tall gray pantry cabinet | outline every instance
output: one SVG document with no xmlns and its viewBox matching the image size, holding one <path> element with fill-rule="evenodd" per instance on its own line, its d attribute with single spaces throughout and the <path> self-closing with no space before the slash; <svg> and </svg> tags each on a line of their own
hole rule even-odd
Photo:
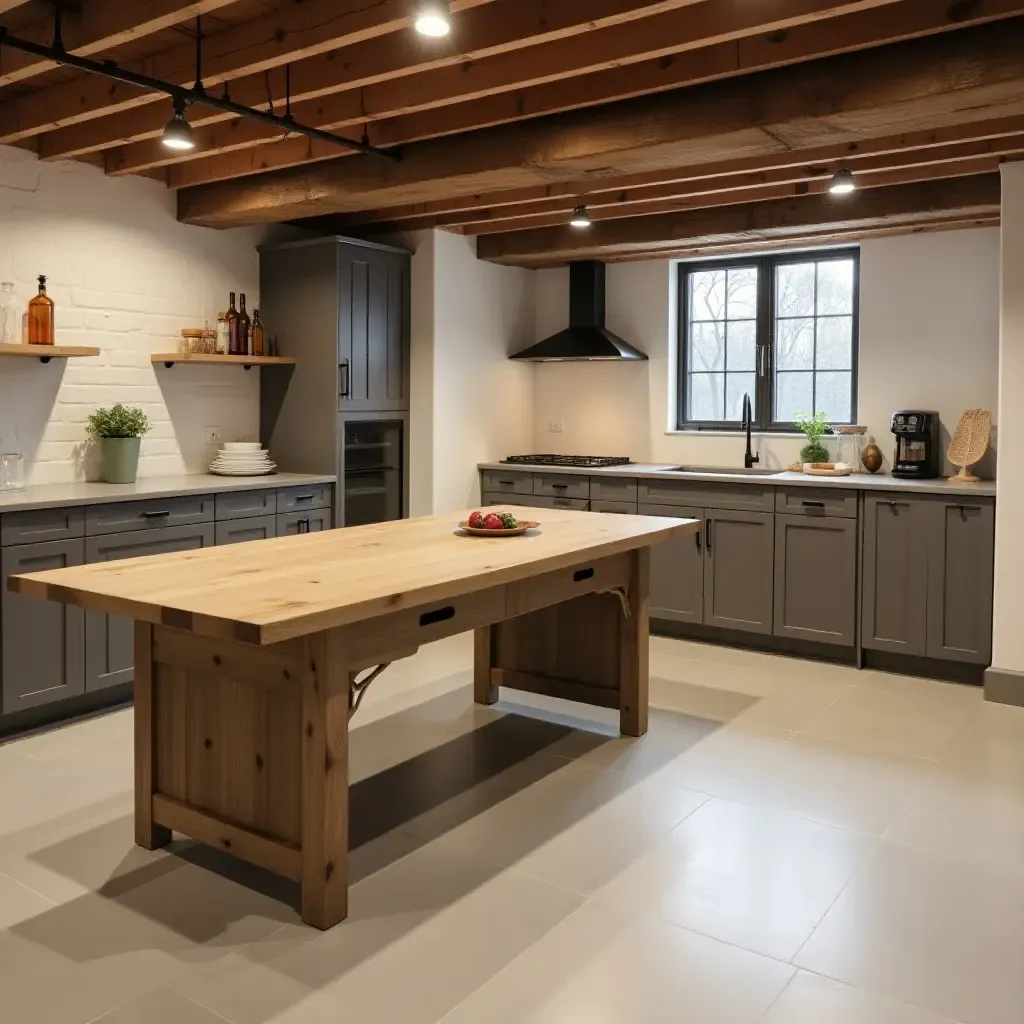
<svg viewBox="0 0 1024 1024">
<path fill-rule="evenodd" d="M 342 526 L 402 517 L 408 514 L 408 424 L 410 393 L 410 254 L 394 247 L 333 236 L 260 249 L 261 315 L 270 336 L 276 338 L 279 354 L 297 357 L 293 372 L 265 381 L 261 396 L 261 434 L 282 470 L 336 474 L 339 480 L 334 525 Z"/>
</svg>

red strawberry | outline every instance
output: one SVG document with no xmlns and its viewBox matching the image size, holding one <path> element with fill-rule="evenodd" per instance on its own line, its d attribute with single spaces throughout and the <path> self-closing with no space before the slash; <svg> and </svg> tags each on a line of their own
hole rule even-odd
<svg viewBox="0 0 1024 1024">
<path fill-rule="evenodd" d="M 485 527 L 485 517 L 481 511 L 475 511 L 470 514 L 468 521 L 468 525 L 472 528 L 477 529 L 481 529 Z"/>
<path fill-rule="evenodd" d="M 497 514 L 491 513 L 486 516 L 484 523 L 484 528 L 491 530 L 502 530 L 504 525 L 500 517 Z"/>
</svg>

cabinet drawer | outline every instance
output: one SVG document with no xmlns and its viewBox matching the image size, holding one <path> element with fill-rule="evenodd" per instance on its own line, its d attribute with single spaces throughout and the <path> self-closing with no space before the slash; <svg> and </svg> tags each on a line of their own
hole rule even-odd
<svg viewBox="0 0 1024 1024">
<path fill-rule="evenodd" d="M 315 532 L 321 532 L 332 528 L 330 510 L 314 510 L 309 512 L 299 511 L 281 514 L 276 517 L 276 528 L 278 537 L 291 536 Z"/>
<path fill-rule="evenodd" d="M 535 478 L 535 493 L 539 495 L 566 498 L 590 498 L 590 481 L 588 477 L 579 475 L 564 475 L 542 474 Z"/>
<path fill-rule="evenodd" d="M 847 518 L 857 518 L 857 491 L 834 488 L 793 487 L 793 488 L 777 488 L 775 509 L 777 513 Z"/>
<path fill-rule="evenodd" d="M 573 498 L 542 496 L 535 495 L 529 500 L 528 504 L 534 507 L 543 508 L 559 508 L 585 511 L 590 508 L 590 502 L 583 498 Z"/>
<path fill-rule="evenodd" d="M 637 502 L 637 481 L 633 479 L 628 479 L 616 477 L 590 477 L 590 497 L 595 500 Z"/>
<path fill-rule="evenodd" d="M 216 517 L 217 521 L 271 515 L 277 513 L 277 490 L 271 489 L 225 493 L 216 495 L 215 504 Z"/>
<path fill-rule="evenodd" d="M 281 514 L 307 510 L 329 508 L 331 504 L 331 486 L 324 484 L 302 487 L 281 488 L 277 492 L 277 512 Z"/>
<path fill-rule="evenodd" d="M 482 491 L 498 494 L 534 494 L 534 478 L 532 474 L 527 473 L 486 470 L 482 472 Z"/>
<path fill-rule="evenodd" d="M 154 499 L 88 506 L 85 516 L 85 536 L 91 536 L 152 529 L 158 530 L 213 521 L 215 504 L 213 495 L 189 496 Z"/>
<path fill-rule="evenodd" d="M 0 544 L 7 546 L 79 538 L 84 535 L 85 510 L 79 507 L 8 512 L 0 517 Z"/>
<path fill-rule="evenodd" d="M 218 546 L 249 541 L 269 539 L 276 536 L 276 525 L 277 517 L 273 515 L 267 515 L 221 522 L 216 524 L 216 542 Z"/>
<path fill-rule="evenodd" d="M 622 501 L 593 500 L 590 504 L 590 510 L 596 512 L 620 514 L 637 514 L 638 508 L 636 502 Z"/>
<path fill-rule="evenodd" d="M 676 504 L 699 507 L 735 510 L 773 512 L 775 505 L 774 487 L 754 483 L 748 484 L 719 484 L 702 481 L 663 479 L 639 480 L 638 499 L 640 503 L 669 505 Z"/>
<path fill-rule="evenodd" d="M 172 552 L 191 550 L 213 546 L 215 539 L 215 528 L 213 523 L 188 526 L 170 526 L 156 533 L 145 530 L 87 538 L 85 544 L 86 564 Z"/>
</svg>

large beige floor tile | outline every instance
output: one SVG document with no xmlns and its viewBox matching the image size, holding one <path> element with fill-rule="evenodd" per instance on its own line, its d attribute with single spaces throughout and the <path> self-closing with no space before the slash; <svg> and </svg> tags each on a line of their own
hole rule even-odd
<svg viewBox="0 0 1024 1024">
<path fill-rule="evenodd" d="M 225 1024 L 223 1019 L 192 1001 L 166 988 L 161 988 L 148 993 L 121 1006 L 96 1020 L 93 1024 Z"/>
<path fill-rule="evenodd" d="M 969 1024 L 1018 1024 L 1024 1017 L 1024 914 L 1024 871 L 999 869 L 934 857 L 898 847 L 885 846 L 844 891 L 794 961 L 799 966 Z"/>
<path fill-rule="evenodd" d="M 489 983 L 485 984 L 444 1020 L 444 1024 L 576 1024 L 676 1024 L 681 1021 L 721 1024 L 756 1024 L 792 975 L 791 967 L 663 922 L 627 916 L 612 908 L 591 902 L 567 919 Z"/>
<path fill-rule="evenodd" d="M 468 858 L 432 843 L 354 887 L 350 894 L 350 918 L 329 932 L 269 937 L 293 948 L 240 969 L 247 951 L 233 958 L 233 971 L 206 968 L 180 980 L 172 987 L 237 1024 L 366 1024 L 377 1020 L 389 1024 L 432 1024 L 533 944 L 580 905 L 582 898 L 528 876 Z"/>
<path fill-rule="evenodd" d="M 802 945 L 849 880 L 875 851 L 877 841 L 865 836 L 764 809 L 713 799 L 694 812 L 653 850 L 596 893 L 594 898 L 611 902 L 624 910 L 654 913 L 671 922 L 781 960 L 789 960 Z"/>
<path fill-rule="evenodd" d="M 111 744 L 131 744 L 133 740 L 133 713 L 131 708 L 119 708 L 92 717 L 64 725 L 53 726 L 17 740 L 14 745 L 21 754 L 33 760 L 45 761 L 89 750 L 101 750 Z"/>
<path fill-rule="evenodd" d="M 0 930 L 4 930 L 25 920 L 45 913 L 53 907 L 52 902 L 7 876 L 0 873 Z"/>
<path fill-rule="evenodd" d="M 805 971 L 799 971 L 763 1019 L 762 1024 L 958 1024 L 952 1020 L 915 1007 L 878 996 Z"/>
</svg>

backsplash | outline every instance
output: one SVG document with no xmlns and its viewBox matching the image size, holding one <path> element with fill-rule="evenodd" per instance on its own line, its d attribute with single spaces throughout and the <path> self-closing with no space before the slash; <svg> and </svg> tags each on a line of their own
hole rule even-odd
<svg viewBox="0 0 1024 1024">
<path fill-rule="evenodd" d="M 43 163 L 21 149 L 0 146 L 0 280 L 15 281 L 20 307 L 34 294 L 37 274 L 48 274 L 48 292 L 56 303 L 56 344 L 94 345 L 102 349 L 99 357 L 53 361 L 45 366 L 34 360 L 0 359 L 0 448 L 24 453 L 29 483 L 63 482 L 96 477 L 85 443 L 85 420 L 94 407 L 120 402 L 143 407 L 154 426 L 143 442 L 139 476 L 205 471 L 209 460 L 204 428 L 218 426 L 225 440 L 258 437 L 258 372 L 234 367 L 153 367 L 150 353 L 175 350 L 181 328 L 200 326 L 226 306 L 229 289 L 247 293 L 251 307 L 257 305 L 258 261 L 256 247 L 265 233 L 257 229 L 219 231 L 177 224 L 174 193 L 140 177 L 108 179 L 97 169 L 80 163 Z"/>
</svg>

